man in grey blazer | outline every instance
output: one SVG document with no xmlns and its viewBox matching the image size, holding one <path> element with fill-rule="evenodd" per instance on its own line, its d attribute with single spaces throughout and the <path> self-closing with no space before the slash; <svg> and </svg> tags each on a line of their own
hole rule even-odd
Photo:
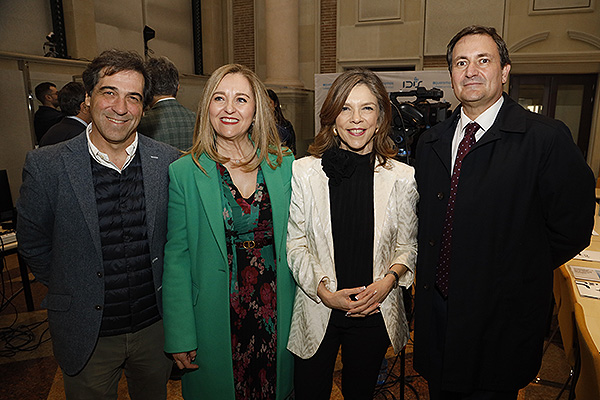
<svg viewBox="0 0 600 400">
<path fill-rule="evenodd" d="M 179 74 L 177 69 L 171 61 L 164 57 L 148 59 L 146 65 L 152 84 L 153 99 L 150 103 L 151 108 L 144 113 L 138 128 L 139 132 L 156 140 L 167 143 L 181 150 L 187 150 L 193 145 L 193 136 L 196 117 L 195 113 L 189 110 L 179 103 L 176 98 L 179 88 Z"/>
<path fill-rule="evenodd" d="M 19 215 L 17 229 L 19 249 L 36 278 L 48 287 L 48 293 L 42 304 L 48 311 L 48 318 L 55 356 L 63 372 L 67 398 L 117 398 L 118 380 L 125 371 L 131 399 L 166 399 L 166 387 L 172 363 L 163 353 L 162 305 L 161 300 L 163 253 L 166 236 L 168 165 L 179 156 L 176 149 L 138 134 L 136 130 L 149 90 L 149 80 L 140 56 L 131 52 L 108 50 L 93 60 L 83 74 L 87 105 L 90 109 L 92 120 L 85 133 L 65 142 L 29 152 L 23 170 L 23 182 L 17 206 Z"/>
</svg>

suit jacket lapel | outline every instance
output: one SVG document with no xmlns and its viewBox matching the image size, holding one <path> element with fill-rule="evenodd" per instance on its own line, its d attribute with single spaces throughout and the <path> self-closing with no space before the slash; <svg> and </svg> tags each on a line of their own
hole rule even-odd
<svg viewBox="0 0 600 400">
<path fill-rule="evenodd" d="M 374 177 L 374 225 L 374 245 L 380 243 L 381 230 L 384 225 L 386 216 L 386 212 L 395 181 L 395 177 L 392 172 L 380 166 L 375 168 Z M 374 254 L 380 252 L 378 248 L 374 247 Z"/>
<path fill-rule="evenodd" d="M 430 138 L 436 142 L 434 142 L 432 148 L 448 172 L 449 177 L 451 173 L 451 151 L 452 141 L 458 120 L 460 117 L 459 111 L 460 112 L 458 107 L 449 119 L 440 124 L 443 124 L 443 128 L 439 130 L 437 136 Z"/>
<path fill-rule="evenodd" d="M 81 211 L 86 222 L 97 253 L 101 256 L 101 248 L 98 219 L 97 205 L 91 167 L 91 157 L 88 150 L 87 141 L 87 135 L 81 134 L 69 142 L 62 154 L 66 172 L 80 207 Z"/>
<path fill-rule="evenodd" d="M 215 162 L 203 154 L 199 159 L 200 163 L 205 170 L 207 175 L 194 165 L 194 170 L 195 180 L 199 196 L 210 226 L 211 230 L 218 245 L 224 260 L 227 260 L 227 251 L 225 239 L 225 231 L 223 218 L 220 182 Z"/>
<path fill-rule="evenodd" d="M 512 111 L 515 106 L 521 108 L 518 104 L 505 93 L 503 93 L 504 101 L 493 124 L 490 128 L 475 145 L 474 148 L 477 148 L 490 142 L 502 139 L 502 132 L 525 133 L 526 129 L 526 120 L 516 117 Z"/>
<path fill-rule="evenodd" d="M 146 209 L 146 221 L 149 243 L 152 243 L 159 198 L 160 195 L 165 195 L 164 193 L 160 193 L 158 188 L 165 187 L 160 180 L 164 179 L 164 175 L 159 172 L 159 155 L 152 143 L 141 135 L 138 135 L 138 154 L 142 167 L 144 190 Z"/>
<path fill-rule="evenodd" d="M 525 132 L 525 121 L 516 119 L 514 117 L 508 118 L 507 115 L 512 115 L 510 109 L 516 105 L 515 101 L 510 98 L 506 93 L 503 92 L 504 102 L 493 124 L 487 132 L 477 141 L 472 150 L 476 149 L 489 143 L 498 140 L 502 138 L 502 131 L 521 132 Z M 450 167 L 451 147 L 452 141 L 457 124 L 460 117 L 460 107 L 457 107 L 449 119 L 441 123 L 443 128 L 438 131 L 439 135 L 430 139 L 435 141 L 433 148 L 436 153 L 450 173 L 451 169 Z"/>
<path fill-rule="evenodd" d="M 309 182 L 312 192 L 313 205 L 315 212 L 319 219 L 320 224 L 319 225 L 323 227 L 321 234 L 325 236 L 325 241 L 328 247 L 332 263 L 333 265 L 334 257 L 334 252 L 331 221 L 330 200 L 328 178 L 321 167 L 320 158 L 309 171 Z"/>
</svg>

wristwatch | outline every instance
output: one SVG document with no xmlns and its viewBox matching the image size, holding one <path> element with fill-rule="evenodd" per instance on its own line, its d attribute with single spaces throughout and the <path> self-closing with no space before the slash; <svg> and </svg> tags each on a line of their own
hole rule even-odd
<svg viewBox="0 0 600 400">
<path fill-rule="evenodd" d="M 388 275 L 393 275 L 395 279 L 395 282 L 393 287 L 394 289 L 398 287 L 399 280 L 399 276 L 394 270 L 390 269 L 384 276 L 384 277 Z"/>
</svg>

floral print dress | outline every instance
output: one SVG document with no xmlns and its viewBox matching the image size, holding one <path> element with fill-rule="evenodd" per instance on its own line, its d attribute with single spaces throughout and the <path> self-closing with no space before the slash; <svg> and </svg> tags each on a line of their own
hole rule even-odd
<svg viewBox="0 0 600 400">
<path fill-rule="evenodd" d="M 236 399 L 275 399 L 276 387 L 277 314 L 276 305 L 276 270 L 271 205 L 262 170 L 258 169 L 256 190 L 250 198 L 244 199 L 235 186 L 226 168 L 222 164 L 217 164 L 222 186 L 222 197 L 223 215 L 226 233 L 228 260 L 230 272 L 230 314 L 233 369 Z"/>
</svg>

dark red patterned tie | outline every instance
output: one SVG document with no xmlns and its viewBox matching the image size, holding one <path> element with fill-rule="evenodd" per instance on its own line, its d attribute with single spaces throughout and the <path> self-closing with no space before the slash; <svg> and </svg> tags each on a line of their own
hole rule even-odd
<svg viewBox="0 0 600 400">
<path fill-rule="evenodd" d="M 440 254 L 438 266 L 436 272 L 436 277 L 435 284 L 438 289 L 444 298 L 448 297 L 449 278 L 452 235 L 452 229 L 455 201 L 462 162 L 464 158 L 471 148 L 475 143 L 475 134 L 480 127 L 477 123 L 472 122 L 466 125 L 465 135 L 459 145 L 451 179 L 451 183 L 447 206 L 447 209 L 442 234 Z"/>
</svg>

